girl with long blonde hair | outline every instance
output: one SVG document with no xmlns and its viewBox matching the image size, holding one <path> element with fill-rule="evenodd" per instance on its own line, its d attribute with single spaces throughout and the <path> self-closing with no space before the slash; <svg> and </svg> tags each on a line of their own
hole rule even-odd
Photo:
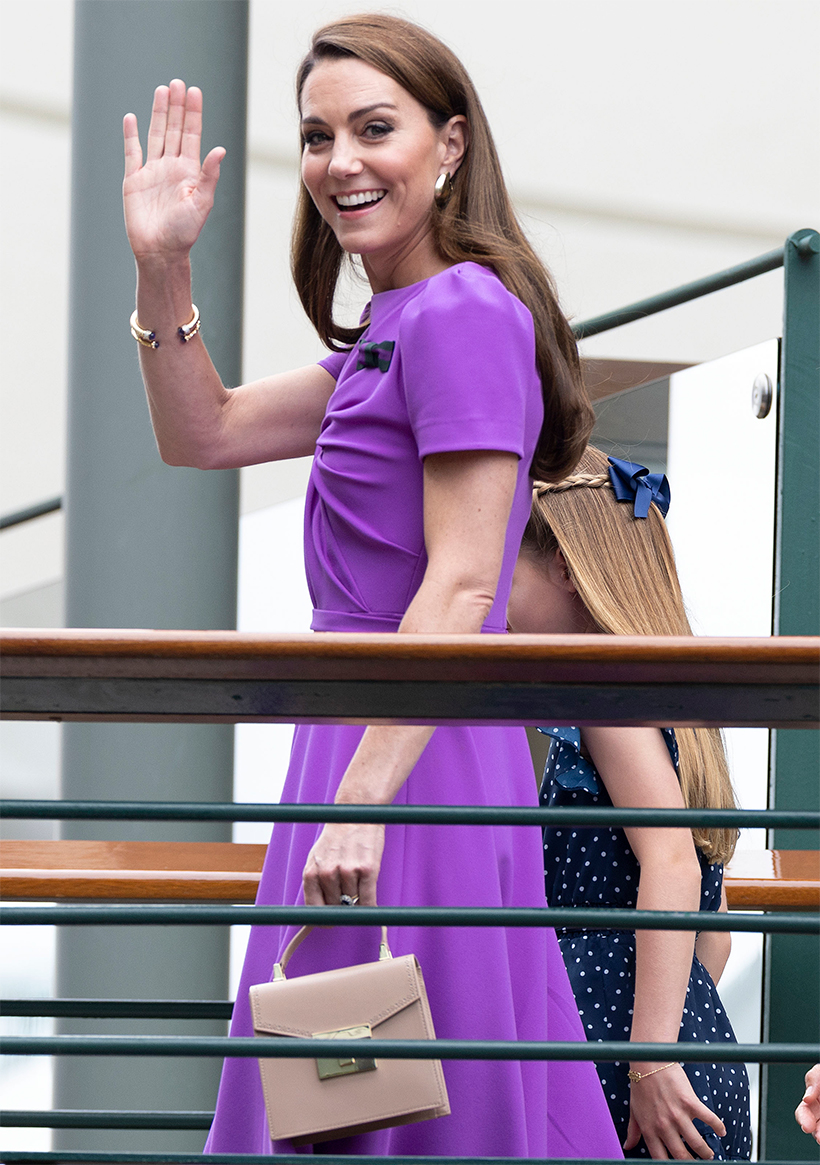
<svg viewBox="0 0 820 1165">
<path fill-rule="evenodd" d="M 589 447 L 572 475 L 557 483 L 536 482 L 508 608 L 508 625 L 515 632 L 691 635 L 664 516 L 670 502 L 667 478 Z M 716 987 L 730 952 L 730 933 L 716 932 L 585 930 L 559 931 L 559 942 L 588 1039 L 645 1042 L 735 1041 Z M 736 831 L 723 829 L 564 827 L 544 831 L 546 893 L 550 905 L 686 911 L 727 909 L 721 874 L 735 847 Z M 665 808 L 734 808 L 735 802 L 720 733 L 717 729 L 585 726 L 541 728 L 552 738 L 541 787 L 541 804 L 552 806 L 606 805 Z M 743 1065 L 634 1062 L 598 1064 L 598 1072 L 627 1156 L 747 1160 L 751 1149 L 748 1080 Z"/>
</svg>

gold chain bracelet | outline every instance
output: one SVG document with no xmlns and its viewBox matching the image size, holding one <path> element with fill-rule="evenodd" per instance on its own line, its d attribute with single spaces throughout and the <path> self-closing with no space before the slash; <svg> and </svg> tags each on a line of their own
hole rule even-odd
<svg viewBox="0 0 820 1165">
<path fill-rule="evenodd" d="M 649 1072 L 641 1073 L 635 1070 L 629 1070 L 627 1074 L 628 1078 L 631 1083 L 636 1083 L 643 1079 L 662 1071 L 679 1063 L 680 1062 L 670 1062 Z"/>
</svg>

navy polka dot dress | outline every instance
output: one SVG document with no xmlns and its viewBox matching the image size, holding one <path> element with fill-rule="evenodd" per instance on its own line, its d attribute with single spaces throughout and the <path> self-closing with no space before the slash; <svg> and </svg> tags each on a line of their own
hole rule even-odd
<svg viewBox="0 0 820 1165">
<path fill-rule="evenodd" d="M 546 895 L 550 906 L 571 906 L 635 908 L 640 868 L 622 829 L 564 827 L 544 829 Z M 558 930 L 559 943 L 588 1040 L 629 1040 L 634 998 L 635 946 L 634 931 L 588 931 Z M 750 1105 L 747 1071 L 742 1064 L 704 1063 L 683 1065 L 697 1097 L 721 1117 L 727 1131 L 723 1139 L 700 1121 L 694 1122 L 718 1160 L 748 1160 L 751 1152 Z M 552 740 L 539 797 L 543 805 L 581 807 L 613 804 L 592 761 L 582 755 L 579 728 L 541 728 Z M 697 958 L 693 959 L 678 1041 L 714 1043 L 735 1042 L 735 1037 L 712 979 Z M 621 1143 L 626 1139 L 629 1116 L 628 1063 L 618 1062 L 596 1065 Z M 711 864 L 699 853 L 702 870 L 700 910 L 719 910 L 723 872 L 721 864 Z M 664 736 L 676 769 L 679 756 L 673 730 L 665 729 Z M 626 1156 L 649 1157 L 643 1140 Z"/>
</svg>

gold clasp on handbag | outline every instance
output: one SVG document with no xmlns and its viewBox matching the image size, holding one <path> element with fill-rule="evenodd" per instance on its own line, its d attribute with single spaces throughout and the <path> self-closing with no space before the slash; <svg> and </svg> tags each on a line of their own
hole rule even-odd
<svg viewBox="0 0 820 1165">
<path fill-rule="evenodd" d="M 376 1070 L 377 1066 L 375 1059 L 359 1057 L 347 1057 L 343 1058 L 317 1058 L 316 1063 L 320 1080 L 325 1080 L 337 1077 Z M 372 1038 L 371 1026 L 366 1024 L 337 1030 L 314 1033 L 312 1038 L 319 1039 L 367 1039 Z"/>
</svg>

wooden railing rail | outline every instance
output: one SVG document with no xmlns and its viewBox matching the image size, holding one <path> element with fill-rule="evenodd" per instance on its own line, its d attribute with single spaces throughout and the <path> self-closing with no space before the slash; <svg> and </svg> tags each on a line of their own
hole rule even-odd
<svg viewBox="0 0 820 1165">
<path fill-rule="evenodd" d="M 82 720 L 203 721 L 506 723 L 606 723 L 674 725 L 729 725 L 813 728 L 820 726 L 820 637 L 747 639 L 618 637 L 606 635 L 560 636 L 450 636 L 318 634 L 279 636 L 212 631 L 11 631 L 0 635 L 4 677 L 0 712 L 5 718 Z"/>
<path fill-rule="evenodd" d="M 1 845 L 0 892 L 4 900 L 66 901 L 77 900 L 135 901 L 225 901 L 249 903 L 255 899 L 266 849 L 263 844 L 129 841 L 39 840 L 5 840 Z M 739 850 L 726 870 L 725 882 L 730 910 L 820 910 L 820 854 L 816 851 Z"/>
</svg>

